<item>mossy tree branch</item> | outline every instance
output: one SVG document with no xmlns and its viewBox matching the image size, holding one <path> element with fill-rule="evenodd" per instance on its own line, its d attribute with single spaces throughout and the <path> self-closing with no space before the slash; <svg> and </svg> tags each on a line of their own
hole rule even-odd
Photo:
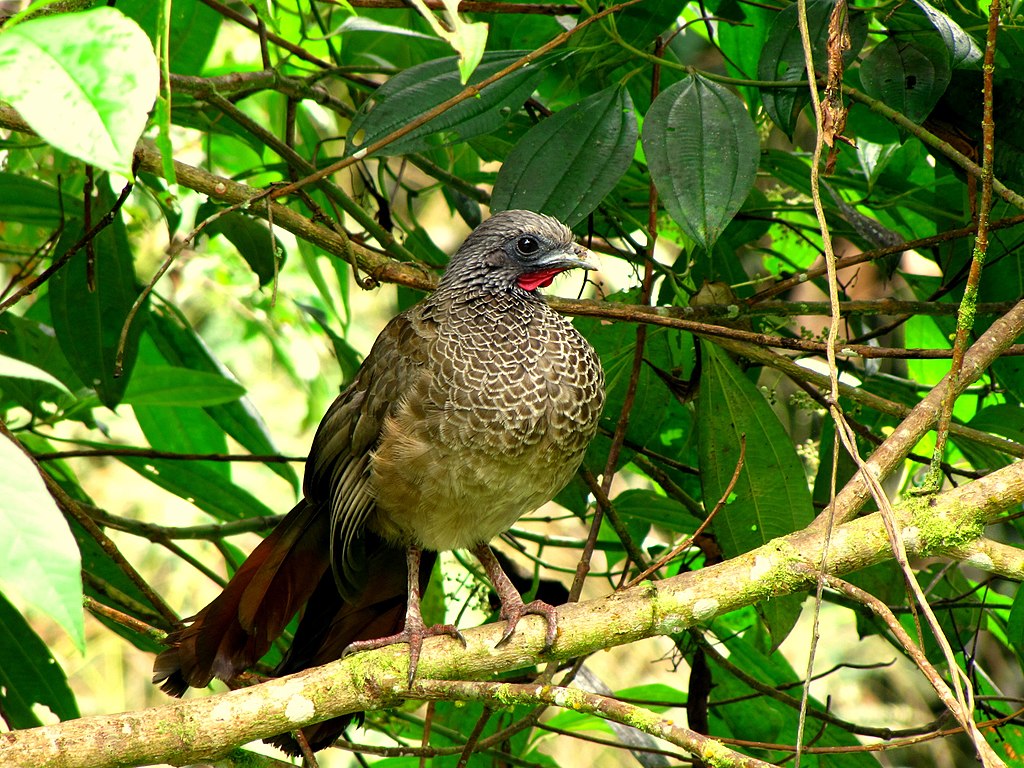
<svg viewBox="0 0 1024 768">
<path fill-rule="evenodd" d="M 222 756 L 240 744 L 350 712 L 393 707 L 406 697 L 407 653 L 402 645 L 350 657 L 312 670 L 236 691 L 120 714 L 86 717 L 54 725 L 0 734 L 0 764 L 13 767 L 66 768 L 137 765 L 158 762 L 185 765 Z M 705 626 L 717 616 L 780 595 L 798 593 L 814 585 L 813 569 L 821 562 L 824 534 L 809 528 L 781 538 L 724 563 L 656 582 L 648 582 L 604 598 L 560 607 L 559 639 L 545 660 L 566 660 L 657 635 L 675 634 L 689 628 Z M 1001 544 L 998 558 L 987 551 L 994 544 L 983 538 L 984 527 L 1024 500 L 1024 462 L 1018 462 L 945 493 L 908 499 L 896 505 L 899 526 L 910 556 L 964 557 L 974 566 L 1021 578 L 1024 554 L 1017 552 L 1016 566 Z M 537 664 L 545 637 L 542 621 L 525 619 L 511 641 L 496 649 L 503 627 L 497 623 L 466 631 L 467 648 L 446 637 L 426 640 L 418 672 L 422 680 L 483 680 Z M 826 563 L 829 574 L 840 575 L 891 559 L 890 545 L 879 513 L 873 513 L 838 526 L 832 534 Z M 633 724 L 660 737 L 656 721 L 640 719 Z"/>
</svg>

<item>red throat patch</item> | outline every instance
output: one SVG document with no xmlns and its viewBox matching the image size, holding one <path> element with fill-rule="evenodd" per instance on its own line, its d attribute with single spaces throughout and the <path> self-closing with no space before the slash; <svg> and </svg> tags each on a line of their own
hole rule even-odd
<svg viewBox="0 0 1024 768">
<path fill-rule="evenodd" d="M 534 290 L 539 287 L 544 287 L 549 286 L 556 275 L 565 270 L 562 268 L 551 268 L 525 274 L 520 276 L 517 280 L 519 286 L 525 290 L 530 291 Z"/>
</svg>

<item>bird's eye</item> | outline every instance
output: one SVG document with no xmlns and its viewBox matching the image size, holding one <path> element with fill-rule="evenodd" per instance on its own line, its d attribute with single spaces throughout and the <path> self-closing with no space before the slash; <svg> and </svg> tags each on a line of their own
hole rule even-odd
<svg viewBox="0 0 1024 768">
<path fill-rule="evenodd" d="M 523 255 L 531 255 L 540 250 L 540 241 L 534 236 L 527 235 L 519 238 L 516 242 L 516 247 L 519 253 Z"/>
</svg>

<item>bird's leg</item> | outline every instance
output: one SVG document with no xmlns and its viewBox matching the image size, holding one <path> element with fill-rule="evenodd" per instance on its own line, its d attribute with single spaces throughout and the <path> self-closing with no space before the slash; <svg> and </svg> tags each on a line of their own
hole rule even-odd
<svg viewBox="0 0 1024 768">
<path fill-rule="evenodd" d="M 557 613 L 555 608 L 549 604 L 540 600 L 524 603 L 521 596 L 511 582 L 488 545 L 482 543 L 471 550 L 484 568 L 501 602 L 500 617 L 507 621 L 507 628 L 496 645 L 500 646 L 511 638 L 518 622 L 523 616 L 532 614 L 544 617 L 547 623 L 547 629 L 543 651 L 550 651 L 556 638 L 557 628 Z"/>
<path fill-rule="evenodd" d="M 465 647 L 466 642 L 462 634 L 453 624 L 440 624 L 426 627 L 421 615 L 420 577 L 421 550 L 418 546 L 410 545 L 407 550 L 408 585 L 407 590 L 407 608 L 404 626 L 401 632 L 381 638 L 356 641 L 349 644 L 342 653 L 343 657 L 352 653 L 380 648 L 399 643 L 408 643 L 410 647 L 408 682 L 410 688 L 413 684 L 419 660 L 423 639 L 430 636 L 445 635 L 455 638 Z"/>
</svg>

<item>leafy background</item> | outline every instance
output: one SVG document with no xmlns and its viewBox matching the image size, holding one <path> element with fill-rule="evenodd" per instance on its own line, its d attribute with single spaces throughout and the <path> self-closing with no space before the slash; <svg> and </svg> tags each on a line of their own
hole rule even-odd
<svg viewBox="0 0 1024 768">
<path fill-rule="evenodd" d="M 958 305 L 969 309 L 962 337 L 973 341 L 1024 294 L 1020 119 L 1023 42 L 1017 5 L 807 2 L 806 17 L 816 74 L 834 85 L 831 119 L 837 148 L 819 188 L 813 177 L 815 133 L 796 4 L 646 0 L 614 6 L 463 2 L 459 16 L 383 2 L 82 1 L 35 4 L 0 27 L 0 389 L 0 714 L 9 729 L 159 702 L 147 679 L 162 632 L 203 605 L 299 490 L 300 463 L 314 427 L 387 318 L 424 294 L 462 236 L 492 210 L 527 207 L 563 218 L 601 257 L 601 273 L 587 285 L 562 277 L 554 291 L 583 299 L 559 302 L 602 355 L 610 403 L 581 475 L 553 504 L 520 523 L 502 546 L 544 590 L 568 586 L 592 521 L 602 519 L 584 597 L 606 595 L 678 545 L 689 543 L 658 577 L 709 566 L 806 527 L 831 499 L 835 431 L 820 380 L 828 325 L 826 245 L 841 256 L 838 372 L 853 387 L 839 400 L 866 458 L 948 371 Z M 585 667 L 614 692 L 778 763 L 797 740 L 799 687 L 806 665 L 814 600 L 793 594 L 715 618 L 704 627 L 592 657 Z M 840 721 L 810 720 L 804 741 L 853 750 L 801 759 L 831 765 L 973 765 L 971 742 L 955 733 L 898 639 L 849 598 L 825 592 L 811 709 L 838 713 Z M 1020 562 L 996 576 L 952 559 L 912 563 L 976 697 L 974 719 L 1003 758 L 1024 752 L 1019 713 L 1024 620 Z M 951 409 L 955 431 L 929 475 L 936 433 L 925 435 L 885 483 L 891 497 L 969 483 L 1024 456 L 1024 377 L 1018 345 L 988 367 Z M 551 711 L 539 724 L 468 760 L 474 765 L 678 764 L 680 756 L 623 749 L 623 735 L 593 715 Z M 482 718 L 479 704 L 448 703 L 371 715 L 354 739 L 386 746 L 379 765 L 409 765 L 429 720 L 433 746 L 458 745 Z M 442 559 L 429 609 L 469 625 L 490 615 L 482 586 L 455 555 Z M 899 569 L 890 559 L 849 577 L 891 606 L 913 635 L 916 625 Z M 995 114 L 992 199 L 981 182 L 983 107 Z M 1019 498 L 986 534 L 1016 547 L 1022 534 Z M 483 725 L 484 736 L 524 716 L 524 707 L 502 711 Z M 935 639 L 924 629 L 920 641 L 930 660 L 950 677 Z M 852 478 L 856 464 L 839 449 L 836 488 Z M 787 367 L 754 349 L 775 348 L 806 367 Z M 982 82 L 985 47 L 991 54 L 994 87 Z M 909 747 L 888 729 L 927 737 Z M 856 749 L 881 738 L 896 752 Z M 655 326 L 643 305 L 664 307 Z M 983 262 L 973 235 L 981 217 Z M 321 763 L 349 764 L 343 751 Z M 706 531 L 697 527 L 724 500 Z"/>
</svg>

